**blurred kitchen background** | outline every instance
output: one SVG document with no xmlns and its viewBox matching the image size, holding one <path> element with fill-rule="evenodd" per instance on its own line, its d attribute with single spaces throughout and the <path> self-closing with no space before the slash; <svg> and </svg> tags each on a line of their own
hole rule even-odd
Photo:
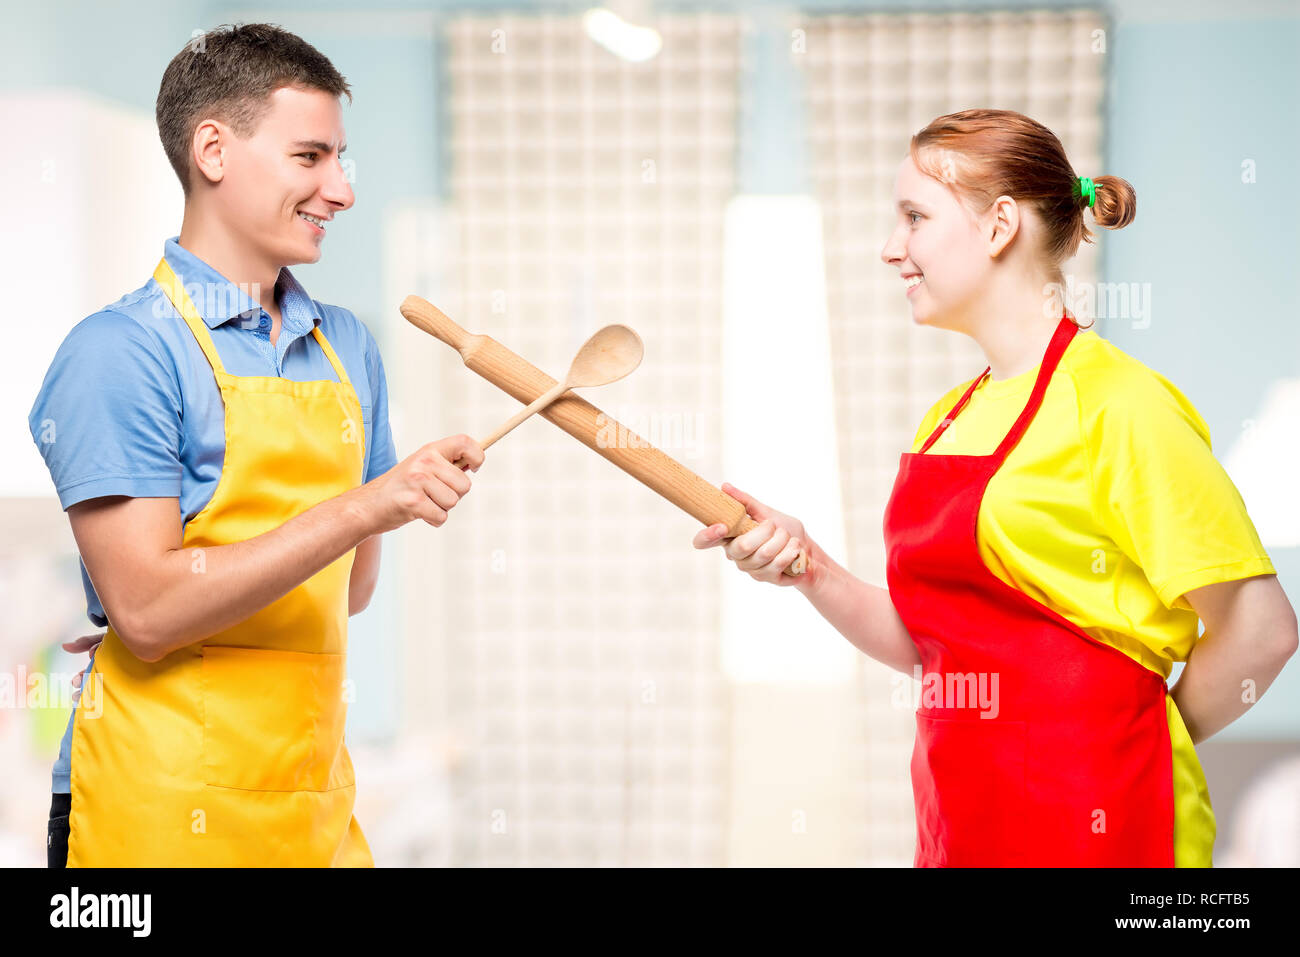
<svg viewBox="0 0 1300 957">
<path fill-rule="evenodd" d="M 892 183 L 911 134 L 942 113 L 979 106 L 1022 110 L 1058 133 L 1079 175 L 1117 174 L 1141 197 L 1135 224 L 1084 249 L 1065 269 L 1080 290 L 1097 283 L 1096 331 L 1179 385 L 1211 424 L 1215 450 L 1240 488 L 1289 595 L 1300 596 L 1300 508 L 1292 498 L 1300 401 L 1300 333 L 1287 290 L 1300 260 L 1300 196 L 1292 176 L 1300 149 L 1300 12 L 1294 2 L 924 3 L 615 2 L 593 10 L 583 3 L 288 0 L 268 5 L 191 1 L 5 3 L 0 79 L 5 205 L 0 274 L 7 297 L 0 425 L 0 683 L 0 865 L 43 866 L 51 766 L 69 715 L 68 678 L 86 663 L 58 645 L 88 632 L 74 542 L 25 420 L 51 356 L 72 325 L 145 281 L 180 222 L 182 194 L 159 144 L 152 111 L 164 65 L 199 31 L 232 22 L 278 22 L 327 54 L 354 88 L 345 118 L 356 205 L 332 227 L 320 263 L 293 269 L 315 298 L 349 307 L 374 333 L 385 357 L 398 458 L 445 434 L 484 435 L 519 407 L 397 312 L 406 294 L 422 294 L 467 329 L 491 335 L 558 379 L 587 335 L 611 321 L 632 325 L 647 345 L 637 373 L 586 398 L 712 482 L 728 481 L 804 521 L 811 535 L 862 578 L 884 585 L 881 517 L 899 460 L 927 407 L 985 364 L 973 340 L 912 325 L 900 281 L 878 256 L 893 222 Z M 357 687 L 347 735 L 358 773 L 357 815 L 381 865 L 904 865 L 913 857 L 911 683 L 853 650 L 794 590 L 758 586 L 715 552 L 690 547 L 697 523 L 538 417 L 492 448 L 470 495 L 441 530 L 417 523 L 386 536 L 380 587 L 369 609 L 352 620 L 350 673 Z M 1219 823 L 1216 864 L 1300 865 L 1300 670 L 1293 663 L 1249 714 L 1199 747 Z"/>
</svg>

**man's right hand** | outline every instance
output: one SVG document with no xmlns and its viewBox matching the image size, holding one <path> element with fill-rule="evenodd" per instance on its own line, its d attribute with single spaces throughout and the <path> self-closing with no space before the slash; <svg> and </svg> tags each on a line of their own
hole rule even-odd
<svg viewBox="0 0 1300 957">
<path fill-rule="evenodd" d="M 467 460 L 471 472 L 476 472 L 485 459 L 484 451 L 474 439 L 462 434 L 428 443 L 387 472 L 360 488 L 375 525 L 375 534 L 390 531 L 416 519 L 420 519 L 437 528 L 447 521 L 449 511 L 471 490 L 470 476 L 452 463 L 460 459 Z"/>
<path fill-rule="evenodd" d="M 107 617 L 128 651 L 144 662 L 157 662 L 171 652 L 235 626 L 278 599 L 369 538 L 419 518 L 438 527 L 470 487 L 470 477 L 450 464 L 463 455 L 476 470 L 485 459 L 480 445 L 462 434 L 427 445 L 382 475 L 308 508 L 281 524 L 246 539 L 218 544 L 186 544 L 178 497 L 101 496 L 74 503 L 67 510 L 80 555 Z"/>
</svg>

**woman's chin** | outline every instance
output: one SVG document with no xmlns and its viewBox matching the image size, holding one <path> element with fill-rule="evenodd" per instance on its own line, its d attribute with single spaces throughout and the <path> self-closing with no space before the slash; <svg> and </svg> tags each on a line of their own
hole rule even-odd
<svg viewBox="0 0 1300 957">
<path fill-rule="evenodd" d="M 918 308 L 913 304 L 912 315 L 913 325 L 941 329 L 951 329 L 945 322 L 945 317 L 943 313 L 929 308 Z"/>
</svg>

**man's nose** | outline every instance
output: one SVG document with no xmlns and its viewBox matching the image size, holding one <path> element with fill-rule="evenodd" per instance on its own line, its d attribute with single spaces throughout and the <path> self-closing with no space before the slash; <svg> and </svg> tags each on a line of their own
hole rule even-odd
<svg viewBox="0 0 1300 957">
<path fill-rule="evenodd" d="M 340 161 L 329 176 L 321 190 L 322 197 L 328 202 L 343 211 L 349 208 L 355 203 L 355 196 L 350 184 L 344 162 Z"/>
</svg>

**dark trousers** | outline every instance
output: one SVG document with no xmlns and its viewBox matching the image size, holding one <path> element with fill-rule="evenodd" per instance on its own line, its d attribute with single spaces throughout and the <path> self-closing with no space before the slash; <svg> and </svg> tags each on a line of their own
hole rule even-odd
<svg viewBox="0 0 1300 957">
<path fill-rule="evenodd" d="M 71 795 L 67 793 L 53 793 L 47 835 L 47 867 L 52 868 L 66 868 L 68 849 L 69 823 L 69 815 L 71 803 Z"/>
</svg>

